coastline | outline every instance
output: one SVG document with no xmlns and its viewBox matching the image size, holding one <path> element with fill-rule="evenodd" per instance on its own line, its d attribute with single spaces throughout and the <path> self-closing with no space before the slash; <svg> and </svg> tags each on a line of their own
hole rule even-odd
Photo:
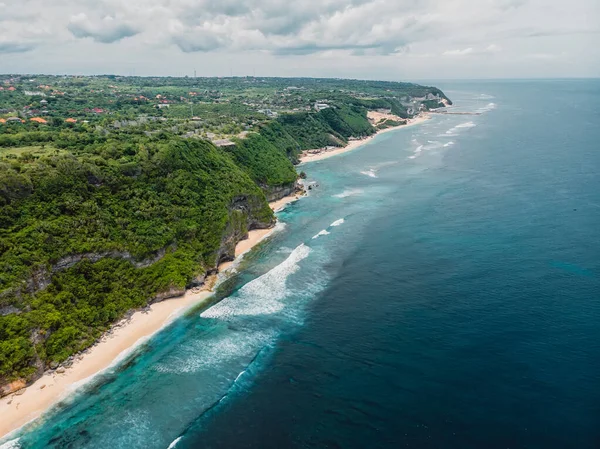
<svg viewBox="0 0 600 449">
<path fill-rule="evenodd" d="M 60 368 L 52 372 L 48 372 L 29 386 L 10 395 L 0 398 L 0 441 L 49 410 L 54 404 L 67 397 L 93 377 L 112 367 L 155 334 L 193 307 L 208 301 L 214 292 L 210 290 L 200 290 L 187 290 L 184 295 L 155 303 L 143 310 L 137 311 L 129 318 L 121 320 L 94 345 L 78 356 L 72 366 L 59 373 Z M 273 232 L 274 228 L 249 231 L 248 237 L 237 244 L 235 250 L 235 259 L 241 257 Z M 296 193 L 269 204 L 274 211 L 280 210 L 286 205 L 299 199 L 300 195 Z M 227 270 L 234 262 L 226 262 L 219 265 L 218 271 L 222 272 Z"/>
<path fill-rule="evenodd" d="M 0 414 L 3 418 L 0 422 L 0 441 L 6 439 L 25 425 L 41 416 L 54 405 L 70 395 L 95 376 L 112 367 L 155 334 L 193 307 L 208 301 L 214 293 L 211 289 L 201 291 L 189 289 L 184 295 L 156 303 L 143 310 L 135 312 L 130 318 L 122 320 L 107 332 L 98 343 L 78 356 L 72 366 L 59 373 L 58 370 L 48 372 L 28 387 L 0 399 Z M 344 147 L 313 154 L 305 154 L 300 157 L 300 164 L 324 159 L 355 150 L 372 140 L 378 135 L 422 123 L 430 118 L 430 114 L 422 114 L 404 124 L 380 130 L 365 139 L 352 141 Z M 270 235 L 275 228 L 250 230 L 247 238 L 237 243 L 235 250 L 235 259 L 237 260 Z M 297 191 L 293 194 L 268 204 L 275 211 L 279 211 L 288 204 L 301 198 Z M 235 261 L 219 263 L 218 271 L 223 272 L 229 269 Z M 209 285 L 215 285 L 209 281 Z"/>
<path fill-rule="evenodd" d="M 346 146 L 327 151 L 326 149 L 318 153 L 307 154 L 305 151 L 300 157 L 300 165 L 306 163 L 325 159 L 349 152 L 368 143 L 377 136 L 384 133 L 401 129 L 420 124 L 431 118 L 429 113 L 417 115 L 416 118 L 407 120 L 407 124 L 392 127 L 377 131 L 376 133 L 366 138 L 349 142 Z"/>
</svg>

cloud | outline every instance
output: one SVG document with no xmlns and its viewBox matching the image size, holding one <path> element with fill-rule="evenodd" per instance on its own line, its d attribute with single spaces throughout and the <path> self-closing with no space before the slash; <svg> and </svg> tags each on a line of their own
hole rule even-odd
<svg viewBox="0 0 600 449">
<path fill-rule="evenodd" d="M 103 19 L 95 21 L 90 20 L 84 12 L 79 14 L 72 16 L 67 27 L 70 32 L 77 38 L 85 38 L 89 37 L 98 42 L 105 43 L 113 43 L 128 37 L 134 36 L 140 32 L 137 29 L 130 25 L 110 16 L 105 16 Z"/>
<path fill-rule="evenodd" d="M 495 44 L 490 44 L 489 46 L 485 48 L 484 52 L 489 53 L 497 53 L 503 50 L 502 49 L 500 46 L 499 46 Z"/>
<path fill-rule="evenodd" d="M 16 62 L 20 51 L 35 51 L 44 46 L 50 49 L 56 64 L 67 64 L 79 57 L 88 58 L 105 48 L 110 60 L 124 65 L 156 60 L 156 54 L 166 55 L 173 63 L 160 66 L 166 70 L 180 70 L 194 58 L 210 53 L 211 63 L 203 65 L 209 74 L 219 55 L 229 69 L 232 58 L 250 54 L 257 67 L 264 61 L 310 61 L 320 68 L 329 62 L 337 67 L 353 67 L 361 73 L 368 73 L 371 67 L 386 67 L 386 72 L 409 74 L 412 70 L 425 76 L 438 72 L 437 63 L 447 70 L 481 62 L 510 65 L 531 55 L 558 52 L 577 56 L 578 60 L 569 60 L 572 66 L 600 67 L 599 47 L 593 44 L 600 29 L 596 18 L 600 15 L 598 1 L 580 0 L 570 3 L 559 0 L 396 0 L 245 0 L 22 0 L 12 2 L 0 0 L 0 50 Z M 51 53 L 38 51 L 35 60 L 42 72 Z M 272 63 L 269 70 L 280 71 L 280 64 Z M 94 60 L 94 68 L 104 61 Z M 370 67 L 361 67 L 367 59 Z"/>
<path fill-rule="evenodd" d="M 472 47 L 468 47 L 470 48 L 452 50 L 448 50 L 443 53 L 444 56 L 465 56 L 473 53 L 473 51 L 474 51 Z"/>
<path fill-rule="evenodd" d="M 30 44 L 14 42 L 4 42 L 0 41 L 0 53 L 21 53 L 29 51 L 33 49 L 34 45 Z"/>
<path fill-rule="evenodd" d="M 534 53 L 526 55 L 527 58 L 540 60 L 544 60 L 548 61 L 557 59 L 564 55 L 562 55 L 549 53 Z"/>
<path fill-rule="evenodd" d="M 486 47 L 478 49 L 476 48 L 470 47 L 462 49 L 448 50 L 442 53 L 443 56 L 459 57 L 471 55 L 477 55 L 498 53 L 503 50 L 501 47 L 495 44 L 491 44 Z"/>
</svg>

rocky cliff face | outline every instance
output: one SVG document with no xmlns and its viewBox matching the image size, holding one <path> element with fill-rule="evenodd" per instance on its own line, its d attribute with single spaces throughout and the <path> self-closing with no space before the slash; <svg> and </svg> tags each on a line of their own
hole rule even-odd
<svg viewBox="0 0 600 449">
<path fill-rule="evenodd" d="M 291 195 L 301 189 L 297 182 L 287 184 L 280 186 L 263 186 L 263 190 L 268 202 L 276 201 L 287 196 Z"/>
<path fill-rule="evenodd" d="M 255 229 L 266 229 L 271 227 L 276 223 L 274 218 L 271 214 L 268 219 L 261 219 L 255 211 L 262 207 L 260 198 L 242 196 L 238 196 L 233 200 L 231 205 L 228 224 L 222 239 L 221 244 L 214 266 L 216 268 L 220 262 L 229 261 L 235 259 L 235 248 L 238 242 L 248 237 L 248 231 Z"/>
</svg>

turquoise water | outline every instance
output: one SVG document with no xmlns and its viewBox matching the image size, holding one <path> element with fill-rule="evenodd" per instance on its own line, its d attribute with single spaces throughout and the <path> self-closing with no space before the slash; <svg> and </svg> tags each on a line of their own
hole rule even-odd
<svg viewBox="0 0 600 449">
<path fill-rule="evenodd" d="M 19 435 L 15 447 L 123 448 L 268 447 L 594 448 L 600 445 L 600 250 L 600 81 L 558 81 L 436 83 L 455 102 L 457 111 L 479 111 L 481 115 L 436 116 L 425 124 L 384 134 L 357 151 L 306 165 L 303 169 L 319 186 L 309 196 L 281 211 L 279 230 L 239 265 L 237 275 L 220 286 L 221 302 L 180 319 L 140 348 L 120 366 L 104 374 Z"/>
</svg>

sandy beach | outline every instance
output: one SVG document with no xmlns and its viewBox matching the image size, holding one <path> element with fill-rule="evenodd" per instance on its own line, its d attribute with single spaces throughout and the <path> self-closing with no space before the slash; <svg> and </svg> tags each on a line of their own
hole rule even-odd
<svg viewBox="0 0 600 449">
<path fill-rule="evenodd" d="M 70 368 L 57 370 L 50 374 L 45 374 L 32 385 L 13 394 L 0 399 L 0 439 L 40 416 L 54 404 L 71 394 L 88 380 L 115 364 L 154 334 L 191 308 L 200 305 L 212 296 L 213 291 L 204 291 L 188 290 L 185 295 L 153 304 L 148 310 L 134 312 L 130 319 L 121 321 L 94 346 L 79 356 Z M 236 245 L 235 254 L 236 258 L 242 256 L 273 232 L 273 228 L 250 231 L 247 239 L 243 240 Z M 269 204 L 275 212 L 301 196 L 295 194 Z M 229 262 L 219 265 L 219 271 L 225 271 L 234 262 Z"/>
<path fill-rule="evenodd" d="M 430 118 L 430 114 L 422 114 L 415 118 L 408 120 L 406 124 L 398 126 L 387 128 L 379 131 L 375 134 L 364 139 L 351 141 L 344 147 L 337 148 L 330 150 L 324 150 L 318 153 L 309 154 L 305 152 L 300 158 L 301 164 L 321 160 L 351 151 L 371 141 L 378 135 L 388 132 L 406 128 L 412 126 L 417 125 L 422 123 Z"/>
</svg>

